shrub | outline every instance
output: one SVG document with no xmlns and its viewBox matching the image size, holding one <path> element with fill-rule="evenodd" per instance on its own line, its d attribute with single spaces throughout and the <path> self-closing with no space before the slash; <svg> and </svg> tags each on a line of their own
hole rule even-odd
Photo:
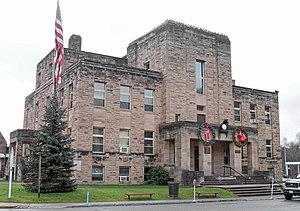
<svg viewBox="0 0 300 211">
<path fill-rule="evenodd" d="M 151 168 L 147 174 L 146 174 L 148 181 L 147 179 L 147 184 L 152 185 L 167 185 L 167 183 L 169 179 L 169 173 L 161 166 L 156 166 L 152 168 Z"/>
</svg>

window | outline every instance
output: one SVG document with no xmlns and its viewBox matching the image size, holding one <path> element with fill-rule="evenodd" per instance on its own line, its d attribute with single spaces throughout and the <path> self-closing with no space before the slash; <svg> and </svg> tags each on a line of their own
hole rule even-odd
<svg viewBox="0 0 300 211">
<path fill-rule="evenodd" d="M 37 86 L 38 88 L 41 84 L 41 72 L 39 72 L 37 78 Z"/>
<path fill-rule="evenodd" d="M 265 124 L 271 124 L 271 107 L 267 106 L 265 106 Z"/>
<path fill-rule="evenodd" d="M 145 89 L 144 98 L 144 110 L 149 112 L 153 112 L 154 98 L 154 92 L 153 90 Z"/>
<path fill-rule="evenodd" d="M 196 92 L 200 94 L 203 94 L 204 92 L 204 70 L 203 65 L 204 67 L 204 62 L 202 61 L 196 60 Z"/>
<path fill-rule="evenodd" d="M 175 122 L 181 121 L 180 120 L 180 114 L 175 114 Z"/>
<path fill-rule="evenodd" d="M 64 104 L 64 89 L 61 89 L 60 92 L 60 104 L 62 108 Z"/>
<path fill-rule="evenodd" d="M 200 125 L 206 122 L 206 116 L 201 114 L 197 114 L 197 123 Z"/>
<path fill-rule="evenodd" d="M 74 95 L 73 88 L 73 83 L 69 85 L 69 107 L 72 108 L 73 108 L 73 99 Z"/>
<path fill-rule="evenodd" d="M 119 167 L 119 180 L 120 182 L 129 181 L 129 177 L 130 167 Z"/>
<path fill-rule="evenodd" d="M 95 82 L 94 85 L 94 104 L 95 106 L 99 106 L 104 107 L 105 103 L 105 83 Z"/>
<path fill-rule="evenodd" d="M 148 62 L 147 61 L 144 65 L 144 69 L 149 70 L 150 68 L 150 63 Z"/>
<path fill-rule="evenodd" d="M 250 118 L 251 122 L 256 122 L 256 105 L 254 104 L 250 104 Z"/>
<path fill-rule="evenodd" d="M 123 153 L 127 153 L 129 152 L 130 136 L 130 131 L 126 129 L 120 129 L 120 133 L 119 135 L 120 141 L 119 145 L 120 143 L 120 152 Z"/>
<path fill-rule="evenodd" d="M 104 173 L 104 167 L 93 166 L 92 169 L 92 181 L 103 181 L 104 179 L 104 175 L 103 177 Z"/>
<path fill-rule="evenodd" d="M 93 151 L 92 149 L 93 154 L 102 153 L 104 152 L 103 146 L 104 138 L 104 129 L 102 128 L 93 128 Z"/>
<path fill-rule="evenodd" d="M 130 109 L 130 100 L 131 98 L 130 87 L 125 86 L 121 86 L 120 89 L 120 108 L 126 109 Z"/>
<path fill-rule="evenodd" d="M 154 133 L 150 131 L 144 131 L 144 154 L 151 155 L 155 154 L 152 152 L 154 152 L 153 147 L 154 149 L 153 145 L 154 147 L 154 140 L 153 135 Z"/>
<path fill-rule="evenodd" d="M 201 105 L 197 105 L 197 111 L 199 111 L 204 112 L 205 110 L 205 106 Z"/>
<path fill-rule="evenodd" d="M 241 121 L 241 103 L 240 102 L 236 102 L 235 100 L 234 105 L 234 117 L 235 121 Z"/>
<path fill-rule="evenodd" d="M 272 140 L 266 140 L 266 155 L 267 159 L 272 159 Z"/>
</svg>

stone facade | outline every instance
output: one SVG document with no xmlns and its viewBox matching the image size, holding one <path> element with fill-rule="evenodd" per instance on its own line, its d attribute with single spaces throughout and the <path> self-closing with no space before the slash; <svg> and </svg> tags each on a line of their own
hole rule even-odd
<svg viewBox="0 0 300 211">
<path fill-rule="evenodd" d="M 7 155 L 6 157 L 7 153 L 6 151 L 7 149 L 7 143 L 1 132 L 0 133 L 0 178 L 3 178 L 5 173 L 5 168 L 7 160 Z"/>
<path fill-rule="evenodd" d="M 186 180 L 185 175 L 219 175 L 223 173 L 223 166 L 227 165 L 239 172 L 250 174 L 257 172 L 273 172 L 278 179 L 281 175 L 281 159 L 280 154 L 278 92 L 268 92 L 236 86 L 232 81 L 230 40 L 226 36 L 171 21 L 166 22 L 129 44 L 126 57 L 119 58 L 81 51 L 81 36 L 73 35 L 69 41 L 69 48 L 65 48 L 65 61 L 62 82 L 57 89 L 61 105 L 67 109 L 67 119 L 70 133 L 75 140 L 73 146 L 76 151 L 76 178 L 79 183 L 99 183 L 116 184 L 123 183 L 140 184 L 144 182 L 147 170 L 155 165 L 162 165 L 169 171 L 172 178 L 177 181 Z M 45 107 L 52 93 L 52 71 L 53 52 L 50 52 L 37 66 L 35 91 L 26 98 L 24 116 L 24 129 L 38 130 Z M 207 145 L 199 140 L 200 123 L 208 122 L 214 135 L 214 143 Z M 234 143 L 236 131 L 238 127 L 243 127 L 247 133 L 247 143 L 243 148 Z M 101 91 L 104 104 L 100 106 L 95 104 L 96 83 L 100 83 L 106 88 Z M 100 154 L 95 152 L 97 137 L 93 129 L 102 129 L 103 135 L 98 136 L 103 142 Z M 123 140 L 122 131 L 128 131 L 129 145 L 125 154 L 120 147 Z M 146 110 L 146 89 L 154 95 L 151 99 L 153 110 Z M 235 101 L 241 105 L 241 120 L 235 122 Z M 129 109 L 120 108 L 120 100 L 129 97 Z M 271 124 L 265 124 L 266 107 L 270 108 Z M 225 119 L 230 127 L 224 132 L 220 132 L 220 125 Z M 123 86 L 129 87 L 130 95 L 121 95 Z M 255 122 L 251 116 L 250 104 L 255 106 Z M 197 65 L 201 65 L 202 74 L 198 75 Z M 202 86 L 199 93 L 197 87 Z M 149 140 L 149 134 L 153 135 Z"/>
</svg>

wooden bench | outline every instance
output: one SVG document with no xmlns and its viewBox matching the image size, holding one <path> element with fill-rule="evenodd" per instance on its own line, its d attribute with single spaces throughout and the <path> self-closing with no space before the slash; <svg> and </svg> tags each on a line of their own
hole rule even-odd
<svg viewBox="0 0 300 211">
<path fill-rule="evenodd" d="M 128 197 L 129 200 L 130 198 L 130 196 L 136 196 L 149 195 L 151 200 L 152 195 L 156 194 L 152 192 L 144 192 L 142 193 L 126 193 L 125 195 L 129 196 Z"/>
<path fill-rule="evenodd" d="M 216 197 L 218 193 L 219 192 L 196 192 L 196 193 L 198 196 L 199 199 L 201 195 L 214 195 L 214 197 Z"/>
</svg>

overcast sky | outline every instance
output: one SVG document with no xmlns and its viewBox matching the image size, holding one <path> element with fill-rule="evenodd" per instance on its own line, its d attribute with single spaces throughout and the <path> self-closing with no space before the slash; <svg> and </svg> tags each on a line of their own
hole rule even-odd
<svg viewBox="0 0 300 211">
<path fill-rule="evenodd" d="M 296 0 L 189 0 L 182 1 L 176 0 L 154 0 L 148 1 L 134 0 L 60 0 L 65 47 L 67 47 L 69 37 L 73 34 L 82 35 L 82 50 L 92 52 L 119 57 L 126 55 L 127 46 L 132 41 L 148 32 L 168 19 L 199 27 L 228 36 L 231 42 L 232 69 L 233 77 L 236 81 L 236 85 L 269 91 L 279 90 L 281 139 L 285 137 L 290 141 L 295 140 L 296 133 L 300 132 L 300 85 L 299 81 L 300 39 L 300 1 Z M 57 0 L 1 0 L 0 15 L 1 30 L 0 37 L 0 130 L 7 141 L 9 141 L 10 132 L 23 128 L 24 98 L 34 91 L 35 87 L 36 64 L 54 48 L 54 25 Z"/>
</svg>

